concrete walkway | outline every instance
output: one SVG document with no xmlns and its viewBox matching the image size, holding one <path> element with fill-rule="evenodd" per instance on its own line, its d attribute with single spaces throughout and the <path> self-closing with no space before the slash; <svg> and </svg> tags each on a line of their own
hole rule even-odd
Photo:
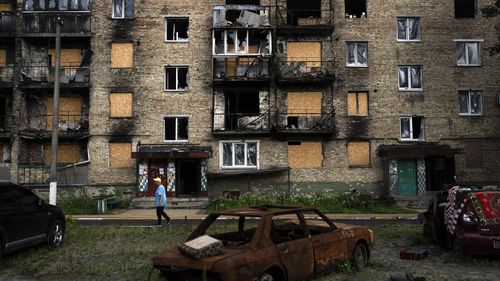
<svg viewBox="0 0 500 281">
<path fill-rule="evenodd" d="M 75 220 L 141 220 L 156 219 L 156 213 L 155 209 L 118 209 L 106 214 L 92 215 L 80 215 L 68 216 Z M 339 219 L 340 220 L 357 220 L 355 219 L 363 220 L 374 219 L 378 220 L 389 219 L 393 220 L 396 219 L 417 219 L 418 213 L 412 214 L 327 214 L 328 217 L 333 220 Z M 205 218 L 207 215 L 206 209 L 165 209 L 166 212 L 172 219 L 177 220 L 191 219 L 198 220 Z M 416 210 L 416 212 L 422 212 L 426 210 Z"/>
</svg>

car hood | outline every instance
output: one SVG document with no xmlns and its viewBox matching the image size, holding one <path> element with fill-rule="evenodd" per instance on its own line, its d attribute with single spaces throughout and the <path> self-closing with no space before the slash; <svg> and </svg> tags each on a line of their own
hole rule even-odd
<svg viewBox="0 0 500 281">
<path fill-rule="evenodd" d="M 234 256 L 239 254 L 244 253 L 245 250 L 241 249 L 231 249 L 225 248 L 224 250 L 225 254 L 211 257 L 207 257 L 199 259 L 195 259 L 188 257 L 184 255 L 176 248 L 172 248 L 161 253 L 153 258 L 153 264 L 157 267 L 172 267 L 180 269 L 187 269 L 212 270 L 216 263 L 223 260 Z"/>
</svg>

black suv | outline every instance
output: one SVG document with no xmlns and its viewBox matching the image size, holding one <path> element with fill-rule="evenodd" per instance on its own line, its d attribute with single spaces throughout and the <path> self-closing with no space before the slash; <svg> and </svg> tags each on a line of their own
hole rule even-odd
<svg viewBox="0 0 500 281">
<path fill-rule="evenodd" d="M 24 187 L 10 183 L 0 183 L 0 258 L 2 254 L 9 253 L 27 247 L 42 243 L 48 243 L 50 248 L 55 248 L 62 245 L 65 231 L 65 217 L 62 211 L 58 207 L 47 204 L 32 192 Z"/>
</svg>

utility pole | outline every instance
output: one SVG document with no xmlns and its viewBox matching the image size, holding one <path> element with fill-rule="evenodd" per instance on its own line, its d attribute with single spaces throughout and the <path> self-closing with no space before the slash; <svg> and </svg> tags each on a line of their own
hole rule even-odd
<svg viewBox="0 0 500 281">
<path fill-rule="evenodd" d="M 58 17 L 56 27 L 56 40 L 55 51 L 56 55 L 55 64 L 55 72 L 53 100 L 52 129 L 51 155 L 50 176 L 49 201 L 50 205 L 56 205 L 57 193 L 57 171 L 58 141 L 59 109 L 60 80 L 60 63 L 61 41 L 61 31 L 60 29 L 63 23 L 60 17 Z"/>
</svg>

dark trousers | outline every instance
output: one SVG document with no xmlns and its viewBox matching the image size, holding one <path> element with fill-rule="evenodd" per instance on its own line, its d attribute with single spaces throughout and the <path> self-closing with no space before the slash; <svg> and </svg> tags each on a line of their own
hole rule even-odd
<svg viewBox="0 0 500 281">
<path fill-rule="evenodd" d="M 158 225 L 161 225 L 161 217 L 163 216 L 167 221 L 167 222 L 171 220 L 169 216 L 164 212 L 164 206 L 157 206 L 156 208 L 156 212 L 158 220 Z"/>
</svg>

